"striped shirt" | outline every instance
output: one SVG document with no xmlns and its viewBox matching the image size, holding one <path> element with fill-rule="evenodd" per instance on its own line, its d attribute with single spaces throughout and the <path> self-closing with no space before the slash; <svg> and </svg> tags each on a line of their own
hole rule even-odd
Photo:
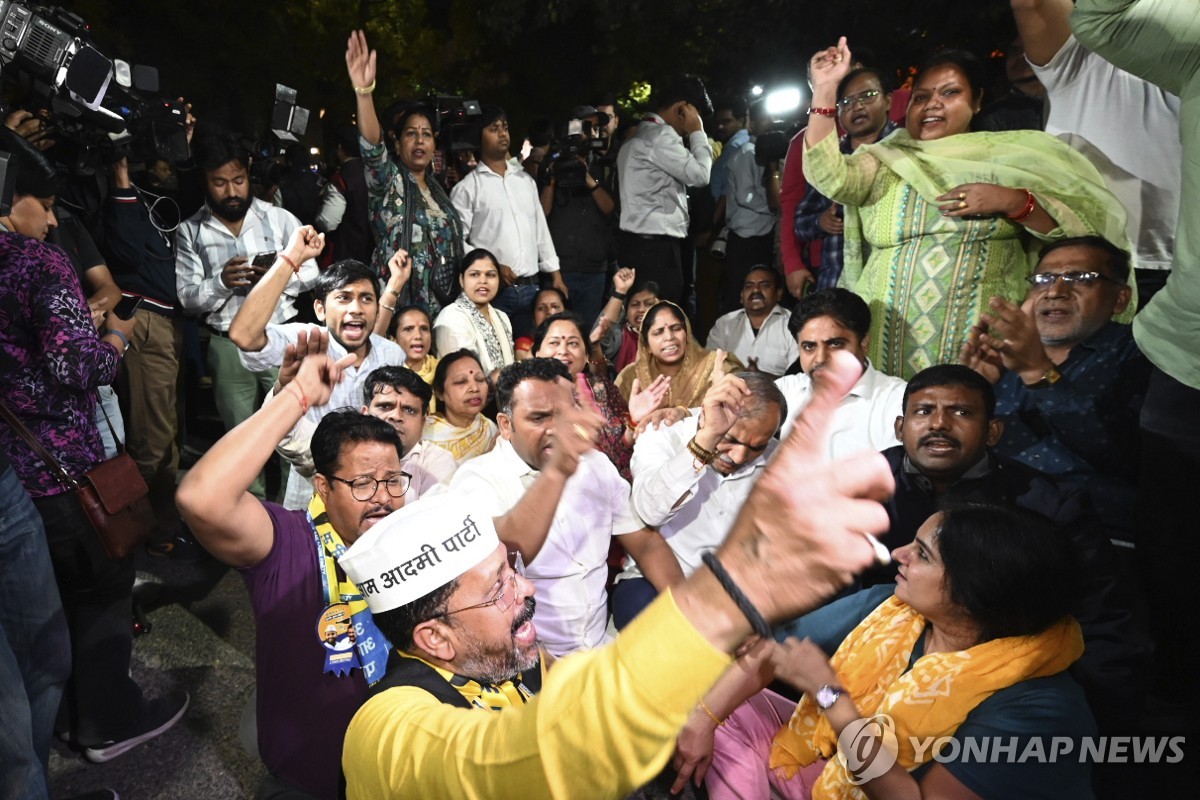
<svg viewBox="0 0 1200 800">
<path fill-rule="evenodd" d="M 299 220 L 289 212 L 253 198 L 239 234 L 235 237 L 206 205 L 179 226 L 177 233 L 176 276 L 179 303 L 183 308 L 217 331 L 227 332 L 251 287 L 228 288 L 221 279 L 221 272 L 228 261 L 236 256 L 252 257 L 259 253 L 285 250 L 293 231 L 301 226 Z M 312 287 L 320 273 L 314 259 L 301 264 L 299 278 L 289 282 L 271 318 L 271 322 L 281 324 L 296 316 L 295 299 L 298 294 Z"/>
</svg>

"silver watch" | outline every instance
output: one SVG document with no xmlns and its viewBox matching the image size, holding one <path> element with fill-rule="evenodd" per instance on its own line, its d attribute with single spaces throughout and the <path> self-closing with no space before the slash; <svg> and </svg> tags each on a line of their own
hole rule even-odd
<svg viewBox="0 0 1200 800">
<path fill-rule="evenodd" d="M 841 687 L 826 684 L 819 687 L 815 695 L 815 702 L 819 709 L 823 711 L 828 710 L 838 699 L 844 691 Z"/>
</svg>

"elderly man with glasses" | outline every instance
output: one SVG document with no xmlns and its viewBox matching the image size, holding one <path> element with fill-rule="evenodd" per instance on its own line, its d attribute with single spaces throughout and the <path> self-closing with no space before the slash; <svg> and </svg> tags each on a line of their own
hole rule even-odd
<svg viewBox="0 0 1200 800">
<path fill-rule="evenodd" d="M 1130 325 L 1112 321 L 1130 303 L 1130 255 L 1099 236 L 1063 238 L 1043 248 L 1023 306 L 994 296 L 963 350 L 963 361 L 996 384 L 996 416 L 1004 422 L 1004 435 L 995 448 L 997 452 L 1085 489 L 1117 542 L 1132 543 L 1138 465 L 1138 420 L 1149 377 L 1150 365 L 1134 343 Z"/>
</svg>

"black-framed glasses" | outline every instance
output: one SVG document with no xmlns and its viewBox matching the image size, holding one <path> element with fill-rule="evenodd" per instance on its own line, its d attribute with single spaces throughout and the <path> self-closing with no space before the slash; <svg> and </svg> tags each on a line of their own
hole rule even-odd
<svg viewBox="0 0 1200 800">
<path fill-rule="evenodd" d="M 392 497 L 402 497 L 407 491 L 411 482 L 411 475 L 405 472 L 399 472 L 382 479 L 377 479 L 366 476 L 361 476 L 351 479 L 330 475 L 328 479 L 348 485 L 353 498 L 361 502 L 369 500 L 374 497 L 380 484 L 384 485 L 387 493 Z"/>
<path fill-rule="evenodd" d="M 844 110 L 852 107 L 857 104 L 865 106 L 871 103 L 877 97 L 881 95 L 880 90 L 870 90 L 868 91 L 845 97 L 841 99 L 837 102 L 838 106 Z"/>
<path fill-rule="evenodd" d="M 438 616 L 447 617 L 466 611 L 494 606 L 501 612 L 506 612 L 513 606 L 517 599 L 516 582 L 518 576 L 524 576 L 524 565 L 520 553 L 516 551 L 509 551 L 508 556 L 510 567 L 509 575 L 502 581 L 500 589 L 496 596 L 486 601 L 461 608 L 444 612 Z"/>
<path fill-rule="evenodd" d="M 1053 286 L 1061 279 L 1066 286 L 1075 286 L 1090 287 L 1103 282 L 1108 282 L 1120 285 L 1120 282 L 1096 271 L 1069 271 L 1071 272 L 1059 273 L 1049 272 L 1030 275 L 1025 279 L 1030 286 L 1038 290 L 1046 290 Z"/>
</svg>

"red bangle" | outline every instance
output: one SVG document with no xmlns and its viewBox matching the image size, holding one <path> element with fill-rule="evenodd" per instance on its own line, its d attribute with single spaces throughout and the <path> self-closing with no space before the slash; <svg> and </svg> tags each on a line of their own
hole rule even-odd
<svg viewBox="0 0 1200 800">
<path fill-rule="evenodd" d="M 837 118 L 837 109 L 833 107 L 828 108 L 820 107 L 811 107 L 808 111 L 808 115 L 817 115 L 832 118 Z"/>
<path fill-rule="evenodd" d="M 1015 222 L 1022 222 L 1032 214 L 1037 205 L 1036 198 L 1028 188 L 1023 189 L 1027 196 L 1027 201 L 1025 206 L 1022 211 L 1015 215 L 1010 215 L 1009 219 Z"/>
<path fill-rule="evenodd" d="M 292 268 L 294 274 L 298 275 L 300 268 L 292 259 L 285 254 L 280 253 L 278 257 L 283 260 Z"/>
<path fill-rule="evenodd" d="M 295 395 L 302 408 L 302 413 L 307 413 L 310 407 L 310 406 L 305 393 L 298 383 L 293 382 L 290 386 L 294 386 L 299 394 Z"/>
</svg>

